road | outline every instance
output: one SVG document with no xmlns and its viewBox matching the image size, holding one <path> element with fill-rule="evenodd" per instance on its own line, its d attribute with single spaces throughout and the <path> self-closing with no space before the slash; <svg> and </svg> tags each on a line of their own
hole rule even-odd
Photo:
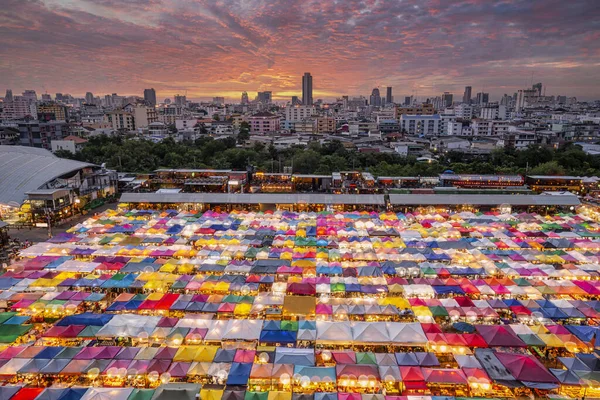
<svg viewBox="0 0 600 400">
<path fill-rule="evenodd" d="M 46 241 L 48 238 L 48 229 L 46 228 L 25 227 L 19 229 L 9 228 L 9 236 L 12 238 L 18 239 L 23 242 L 27 240 L 34 243 Z M 101 213 L 109 209 L 115 209 L 118 203 L 109 203 L 111 204 L 106 204 L 93 210 L 86 215 L 81 215 L 64 223 L 52 227 L 52 234 L 54 235 L 65 232 L 67 230 L 71 227 L 85 220 L 96 213 Z"/>
</svg>

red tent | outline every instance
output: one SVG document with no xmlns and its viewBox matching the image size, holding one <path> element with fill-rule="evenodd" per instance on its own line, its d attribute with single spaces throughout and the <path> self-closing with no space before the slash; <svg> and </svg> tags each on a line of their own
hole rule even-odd
<svg viewBox="0 0 600 400">
<path fill-rule="evenodd" d="M 17 393 L 13 396 L 9 398 L 12 400 L 32 400 L 39 396 L 40 394 L 44 389 L 45 388 L 41 388 L 25 387 L 27 388 L 23 388 Z"/>
<path fill-rule="evenodd" d="M 554 383 L 558 384 L 559 382 L 539 361 L 532 356 L 519 354 L 507 353 L 496 353 L 495 355 L 499 360 L 509 371 L 515 378 L 521 381 L 547 383 Z"/>
<path fill-rule="evenodd" d="M 454 384 L 468 384 L 467 379 L 462 370 L 458 369 L 433 369 L 423 368 L 422 370 L 424 378 L 427 383 Z"/>
<path fill-rule="evenodd" d="M 504 347 L 527 347 L 527 345 L 508 327 L 496 325 L 477 325 L 476 328 L 478 332 L 484 339 L 489 346 Z"/>
</svg>

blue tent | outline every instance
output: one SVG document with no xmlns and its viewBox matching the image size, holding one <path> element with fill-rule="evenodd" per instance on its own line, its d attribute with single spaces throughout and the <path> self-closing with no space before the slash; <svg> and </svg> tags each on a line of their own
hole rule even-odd
<svg viewBox="0 0 600 400">
<path fill-rule="evenodd" d="M 92 326 L 103 326 L 107 324 L 113 317 L 113 315 L 109 314 L 82 313 L 82 314 L 67 316 L 62 319 L 62 320 L 55 324 L 57 326 L 79 325 Z"/>
<path fill-rule="evenodd" d="M 591 326 L 569 325 L 565 325 L 566 328 L 579 339 L 585 342 L 590 342 L 593 338 L 597 332 L 599 328 Z"/>
<path fill-rule="evenodd" d="M 227 385 L 247 385 L 247 384 L 253 364 L 249 363 L 237 363 L 233 362 L 231 366 L 228 377 L 227 381 Z"/>
<path fill-rule="evenodd" d="M 260 335 L 260 342 L 279 343 L 296 343 L 296 338 L 297 332 L 293 331 L 277 331 L 273 330 L 267 331 L 263 330 Z"/>
<path fill-rule="evenodd" d="M 60 346 L 58 347 L 47 347 L 45 348 L 33 357 L 33 358 L 38 359 L 38 358 L 43 359 L 52 359 L 64 349 L 64 347 Z"/>
</svg>

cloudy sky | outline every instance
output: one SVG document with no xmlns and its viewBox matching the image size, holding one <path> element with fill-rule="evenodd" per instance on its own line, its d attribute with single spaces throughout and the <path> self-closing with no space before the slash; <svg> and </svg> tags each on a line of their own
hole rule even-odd
<svg viewBox="0 0 600 400">
<path fill-rule="evenodd" d="M 144 88 L 155 87 L 160 99 L 187 91 L 188 98 L 199 99 L 220 95 L 238 100 L 241 91 L 248 91 L 252 99 L 258 90 L 272 90 L 276 99 L 286 99 L 301 92 L 301 75 L 307 71 L 312 72 L 316 98 L 332 99 L 339 95 L 370 94 L 373 87 L 393 86 L 396 99 L 406 95 L 432 96 L 448 90 L 461 97 L 465 85 L 471 85 L 474 93 L 483 89 L 494 99 L 539 81 L 547 87 L 546 94 L 574 95 L 581 99 L 600 99 L 600 0 L 229 0 L 2 0 L 0 11 L 0 91 L 10 87 L 17 93 L 30 88 L 49 93 L 62 92 L 80 96 L 91 90 L 96 95 L 115 92 L 141 95 Z"/>
</svg>

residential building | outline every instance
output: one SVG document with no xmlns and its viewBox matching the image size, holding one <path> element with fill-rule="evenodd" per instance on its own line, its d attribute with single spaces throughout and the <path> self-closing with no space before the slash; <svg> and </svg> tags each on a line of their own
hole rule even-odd
<svg viewBox="0 0 600 400">
<path fill-rule="evenodd" d="M 122 109 L 119 109 L 109 112 L 104 115 L 105 120 L 114 130 L 123 131 L 132 131 L 136 129 L 135 118 L 134 113 L 126 111 Z"/>
<path fill-rule="evenodd" d="M 439 134 L 444 136 L 446 135 L 450 135 L 450 128 L 449 124 L 456 122 L 457 119 L 454 113 L 445 113 L 445 112 L 439 114 L 440 118 L 439 130 Z"/>
<path fill-rule="evenodd" d="M 68 121 L 68 110 L 67 106 L 53 102 L 46 102 L 37 104 L 36 109 L 37 119 L 41 121 L 51 121 L 49 120 Z"/>
<path fill-rule="evenodd" d="M 293 123 L 293 129 L 296 133 L 303 134 L 312 135 L 315 131 L 315 125 L 314 121 L 310 120 L 304 120 L 302 121 L 297 121 Z"/>
<path fill-rule="evenodd" d="M 440 115 L 424 115 L 402 114 L 400 117 L 400 125 L 401 129 L 410 135 L 420 135 L 435 136 L 439 135 L 440 131 L 441 120 Z"/>
<path fill-rule="evenodd" d="M 506 105 L 500 105 L 496 104 L 494 105 L 488 105 L 480 109 L 480 118 L 484 119 L 493 120 L 504 120 L 508 119 L 508 111 Z"/>
<path fill-rule="evenodd" d="M 249 117 L 248 121 L 250 125 L 250 133 L 273 133 L 279 131 L 280 127 L 280 119 L 278 116 L 268 112 L 259 112 Z"/>
<path fill-rule="evenodd" d="M 175 126 L 178 131 L 182 130 L 186 130 L 193 129 L 199 121 L 196 119 L 179 119 L 175 121 Z"/>
<path fill-rule="evenodd" d="M 473 118 L 473 108 L 470 104 L 466 103 L 462 103 L 454 107 L 454 113 L 457 119 L 462 119 L 469 120 Z"/>
<path fill-rule="evenodd" d="M 336 131 L 336 119 L 332 117 L 318 117 L 315 122 L 316 128 L 316 133 L 335 133 Z"/>
<path fill-rule="evenodd" d="M 149 106 L 154 107 L 157 105 L 156 94 L 154 87 L 149 89 L 145 89 L 144 92 L 144 100 Z"/>
<path fill-rule="evenodd" d="M 11 89 L 7 89 L 6 92 L 4 99 L 5 102 L 11 102 L 15 99 L 13 97 L 13 93 Z"/>
<path fill-rule="evenodd" d="M 15 120 L 22 119 L 26 117 L 37 118 L 37 109 L 35 103 L 28 100 L 21 96 L 15 96 L 12 101 L 6 101 L 2 103 L 2 120 Z"/>
<path fill-rule="evenodd" d="M 132 109 L 134 115 L 135 121 L 135 125 L 137 129 L 146 128 L 151 124 L 158 121 L 158 115 L 157 111 L 155 107 L 148 106 L 140 104 L 136 104 Z"/>
<path fill-rule="evenodd" d="M 286 106 L 285 113 L 285 117 L 286 121 L 293 122 L 309 119 L 315 114 L 315 110 L 314 106 L 310 105 L 296 105 L 294 106 Z"/>
<path fill-rule="evenodd" d="M 524 90 L 519 90 L 517 93 L 517 97 L 516 104 L 515 108 L 518 113 L 535 101 L 534 99 L 538 97 L 538 89 L 526 89 Z"/>
<path fill-rule="evenodd" d="M 62 139 L 52 140 L 51 143 L 51 151 L 54 153 L 59 150 L 64 150 L 69 151 L 74 154 L 82 149 L 84 145 L 88 142 L 86 139 L 76 136 L 71 135 Z"/>
<path fill-rule="evenodd" d="M 245 91 L 243 91 L 241 97 L 241 103 L 242 105 L 246 105 L 249 104 L 249 100 L 248 93 Z"/>
<path fill-rule="evenodd" d="M 42 122 L 35 120 L 29 121 L 19 121 L 18 126 L 20 137 L 20 144 L 23 146 L 34 147 L 38 147 L 47 149 L 51 149 L 51 141 L 63 139 L 65 137 L 69 135 L 69 125 L 64 121 L 54 121 Z"/>
<path fill-rule="evenodd" d="M 313 103 L 313 80 L 312 76 L 309 72 L 305 72 L 302 78 L 302 104 L 311 106 Z"/>
<path fill-rule="evenodd" d="M 489 120 L 477 118 L 472 121 L 471 127 L 473 136 L 502 136 L 508 132 L 509 128 L 509 123 L 501 120 Z"/>
<path fill-rule="evenodd" d="M 87 104 L 94 104 L 94 96 L 92 92 L 87 92 L 85 96 L 85 100 Z"/>
</svg>

